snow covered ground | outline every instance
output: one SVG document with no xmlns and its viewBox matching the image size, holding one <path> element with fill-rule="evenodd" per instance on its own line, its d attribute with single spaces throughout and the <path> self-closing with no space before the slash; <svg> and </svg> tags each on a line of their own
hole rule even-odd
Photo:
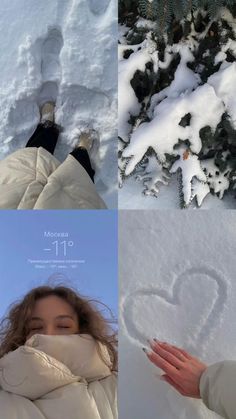
<svg viewBox="0 0 236 419">
<path fill-rule="evenodd" d="M 39 104 L 46 98 L 56 100 L 56 122 L 64 127 L 54 155 L 62 161 L 73 148 L 76 130 L 89 125 L 97 129 L 100 135 L 100 147 L 99 152 L 94 159 L 96 171 L 96 188 L 111 209 L 117 207 L 117 67 L 117 0 L 34 0 L 1 0 L 0 5 L 0 65 L 1 69 L 0 88 L 0 159 L 17 149 L 24 146 L 39 121 Z"/>
<path fill-rule="evenodd" d="M 196 52 L 202 49 L 202 40 L 213 34 L 211 26 L 215 24 L 211 21 L 199 36 L 193 26 L 187 38 L 171 45 L 167 43 L 162 59 L 154 39 L 153 22 L 140 18 L 131 29 L 120 24 L 119 33 L 119 118 L 118 131 L 120 139 L 120 183 L 122 187 L 119 192 L 119 207 L 124 209 L 133 208 L 179 208 L 178 189 L 181 189 L 181 198 L 186 207 L 195 208 L 202 205 L 202 208 L 236 208 L 234 193 L 228 191 L 232 179 L 230 175 L 231 166 L 219 171 L 213 158 L 203 158 L 200 153 L 207 155 L 200 132 L 208 126 L 213 134 L 222 121 L 222 116 L 227 114 L 233 128 L 235 129 L 236 114 L 235 97 L 236 65 L 236 44 L 236 21 L 226 9 L 222 9 L 221 18 L 227 28 L 231 28 L 231 38 L 226 36 L 226 30 L 221 27 L 220 51 L 214 55 L 209 46 L 201 57 L 213 56 L 213 75 L 206 77 L 206 66 L 199 64 L 194 70 L 189 67 L 196 59 Z M 173 77 L 168 86 L 155 93 L 149 91 L 148 84 L 153 77 L 153 86 L 161 81 L 161 74 L 171 73 L 171 64 L 178 55 L 179 61 Z M 146 29 L 146 34 L 143 41 L 132 45 L 131 40 L 140 28 Z M 210 190 L 219 195 L 223 202 L 210 196 Z M 135 80 L 140 77 L 140 86 L 135 88 Z M 176 172 L 181 175 L 179 185 L 176 181 Z M 183 119 L 190 116 L 190 120 L 183 125 Z M 146 84 L 147 93 L 140 93 Z M 224 159 L 228 158 L 226 153 L 220 157 Z M 169 160 L 170 156 L 178 161 Z M 229 61 L 227 54 L 232 54 Z"/>
<path fill-rule="evenodd" d="M 201 401 L 182 397 L 167 384 L 158 380 L 159 370 L 147 360 L 142 347 L 148 347 L 147 340 L 154 337 L 183 347 L 204 361 L 209 364 L 225 359 L 236 359 L 235 350 L 236 343 L 235 322 L 236 284 L 235 278 L 236 218 L 234 211 L 150 211 L 120 211 L 119 218 L 120 316 L 119 357 L 119 394 L 120 418 L 139 419 L 214 419 L 218 416 L 208 410 Z"/>
</svg>

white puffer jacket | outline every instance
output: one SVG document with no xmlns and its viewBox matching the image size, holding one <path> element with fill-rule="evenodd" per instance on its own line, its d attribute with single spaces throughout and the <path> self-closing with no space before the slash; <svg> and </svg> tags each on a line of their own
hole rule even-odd
<svg viewBox="0 0 236 419">
<path fill-rule="evenodd" d="M 212 365 L 207 368 L 202 375 L 200 381 L 200 390 L 201 396 L 203 400 L 207 407 L 220 415 L 226 419 L 236 419 L 236 361 L 227 360 Z"/>
<path fill-rule="evenodd" d="M 55 336 L 35 335 L 27 341 L 25 345 L 6 355 L 0 360 L 0 418 L 5 419 L 117 419 L 116 375 L 111 373 L 110 369 L 102 359 L 106 359 L 109 364 L 109 356 L 105 346 L 98 344 L 103 357 L 101 358 L 96 344 L 92 337 L 84 334 L 84 335 Z"/>
<path fill-rule="evenodd" d="M 0 162 L 0 209 L 105 209 L 106 205 L 96 191 L 94 184 L 85 170 L 73 156 L 69 154 L 64 162 L 60 164 L 58 160 L 46 150 L 43 148 L 28 147 L 16 151 Z"/>
</svg>

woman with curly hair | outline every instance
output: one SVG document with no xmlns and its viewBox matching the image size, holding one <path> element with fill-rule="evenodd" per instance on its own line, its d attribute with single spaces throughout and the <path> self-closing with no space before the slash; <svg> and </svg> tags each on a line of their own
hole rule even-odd
<svg viewBox="0 0 236 419">
<path fill-rule="evenodd" d="M 30 291 L 22 300 L 11 307 L 9 314 L 2 322 L 0 350 L 0 395 L 1 417 L 7 419 L 117 419 L 116 383 L 117 379 L 117 342 L 116 335 L 109 325 L 109 321 L 104 318 L 95 306 L 96 301 L 87 299 L 68 287 L 60 286 L 41 286 Z"/>
</svg>

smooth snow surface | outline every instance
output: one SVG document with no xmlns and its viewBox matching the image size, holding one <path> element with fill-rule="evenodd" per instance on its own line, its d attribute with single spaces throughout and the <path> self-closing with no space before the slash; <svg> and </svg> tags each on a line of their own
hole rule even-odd
<svg viewBox="0 0 236 419">
<path fill-rule="evenodd" d="M 2 36 L 0 38 L 0 64 L 1 68 L 0 91 L 0 158 L 2 159 L 20 147 L 24 147 L 39 121 L 39 110 L 38 105 L 46 99 L 56 100 L 56 122 L 64 127 L 54 155 L 62 161 L 74 146 L 76 130 L 89 126 L 97 130 L 100 136 L 100 149 L 94 160 L 96 171 L 96 188 L 111 209 L 117 206 L 117 149 L 116 145 L 117 127 L 117 0 L 27 0 L 0 0 L 0 23 Z"/>
<path fill-rule="evenodd" d="M 216 211 L 212 212 L 198 211 L 120 211 L 119 218 L 120 298 L 120 308 L 119 365 L 120 369 L 119 388 L 120 417 L 132 419 L 210 419 L 219 417 L 207 409 L 201 401 L 182 397 L 167 384 L 157 379 L 162 372 L 149 362 L 141 348 L 148 347 L 147 339 L 155 338 L 172 343 L 184 348 L 207 364 L 227 359 L 236 359 L 234 349 L 236 344 L 235 321 L 236 286 L 235 278 L 236 216 L 235 211 Z"/>
</svg>

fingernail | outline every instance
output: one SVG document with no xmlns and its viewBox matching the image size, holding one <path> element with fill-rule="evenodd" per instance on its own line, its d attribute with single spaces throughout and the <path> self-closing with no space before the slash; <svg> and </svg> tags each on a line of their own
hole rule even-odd
<svg viewBox="0 0 236 419">
<path fill-rule="evenodd" d="M 147 349 L 148 348 L 143 347 L 142 349 L 147 356 L 149 356 L 151 353 L 152 352 Z"/>
<path fill-rule="evenodd" d="M 153 348 L 153 346 L 157 344 L 157 341 L 154 341 L 154 339 L 147 339 L 147 341 L 150 347 Z"/>
</svg>

